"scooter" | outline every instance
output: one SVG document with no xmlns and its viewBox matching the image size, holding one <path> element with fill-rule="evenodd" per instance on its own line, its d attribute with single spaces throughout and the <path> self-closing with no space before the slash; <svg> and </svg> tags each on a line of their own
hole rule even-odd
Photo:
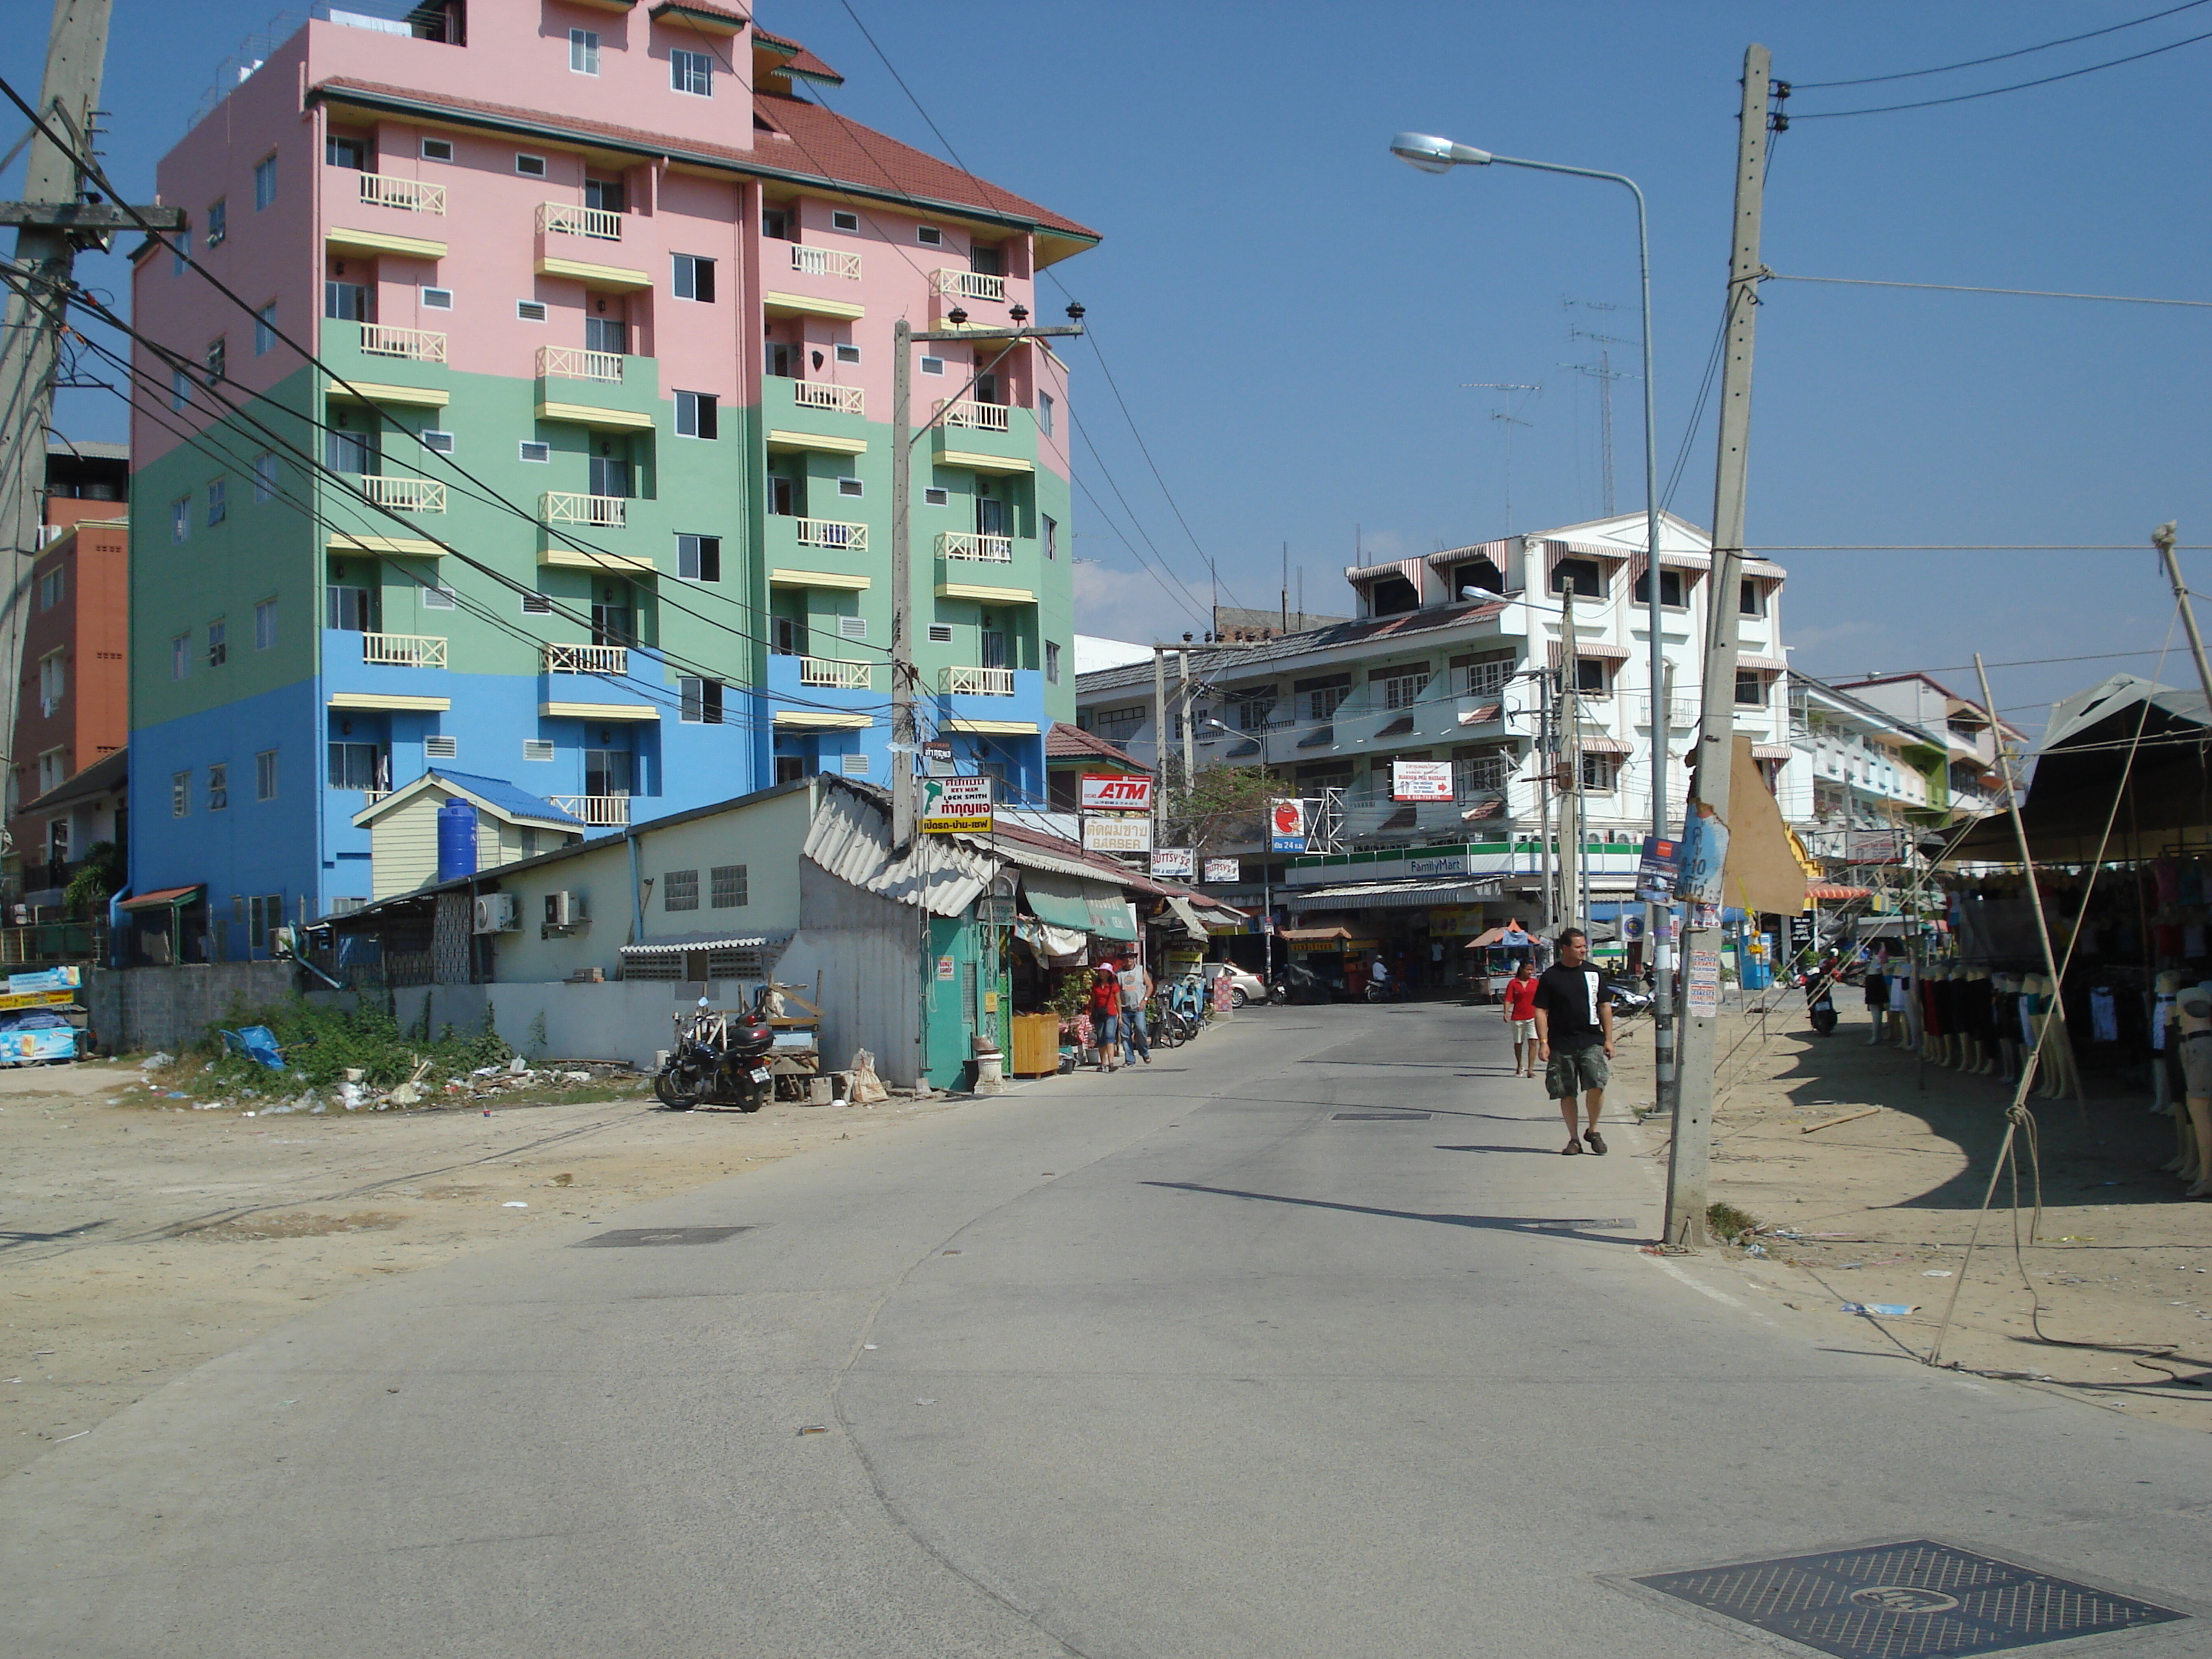
<svg viewBox="0 0 2212 1659">
<path fill-rule="evenodd" d="M 1613 1011 L 1617 1018 L 1625 1019 L 1650 1012 L 1654 1006 L 1655 997 L 1625 981 L 1613 981 L 1607 984 L 1603 994 L 1607 1004 Z"/>
<path fill-rule="evenodd" d="M 774 1031 L 764 1015 L 765 987 L 751 1012 L 735 1015 L 711 1009 L 703 995 L 691 1013 L 675 1015 L 675 1045 L 653 1081 L 655 1097 L 672 1110 L 689 1110 L 702 1103 L 756 1113 L 773 1097 L 773 1079 L 766 1061 L 774 1044 Z"/>
</svg>

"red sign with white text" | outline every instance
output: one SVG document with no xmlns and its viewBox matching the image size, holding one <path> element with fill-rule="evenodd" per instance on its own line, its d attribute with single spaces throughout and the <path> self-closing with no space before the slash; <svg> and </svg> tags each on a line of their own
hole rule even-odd
<svg viewBox="0 0 2212 1659">
<path fill-rule="evenodd" d="M 1149 811 L 1152 805 L 1152 778 L 1144 774 L 1083 775 L 1080 779 L 1080 809 L 1085 811 L 1105 810 Z"/>
</svg>

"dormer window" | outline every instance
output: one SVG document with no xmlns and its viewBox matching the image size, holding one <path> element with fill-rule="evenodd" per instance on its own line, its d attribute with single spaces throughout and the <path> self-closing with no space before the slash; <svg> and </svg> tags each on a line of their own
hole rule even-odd
<svg viewBox="0 0 2212 1659">
<path fill-rule="evenodd" d="M 1419 593 L 1413 585 L 1403 577 L 1393 576 L 1376 581 L 1370 591 L 1371 615 L 1380 617 L 1400 614 L 1417 609 L 1419 605 Z"/>
</svg>

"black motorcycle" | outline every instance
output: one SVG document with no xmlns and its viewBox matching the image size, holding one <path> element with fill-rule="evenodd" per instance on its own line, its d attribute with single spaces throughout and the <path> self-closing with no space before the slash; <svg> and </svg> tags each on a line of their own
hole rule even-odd
<svg viewBox="0 0 2212 1659">
<path fill-rule="evenodd" d="M 752 1011 L 736 1014 L 711 1009 L 703 996 L 691 1013 L 675 1015 L 675 1045 L 653 1081 L 655 1097 L 671 1110 L 689 1110 L 700 1104 L 756 1112 L 773 1098 L 773 1079 L 767 1061 L 774 1043 L 774 1031 L 757 1001 Z"/>
</svg>

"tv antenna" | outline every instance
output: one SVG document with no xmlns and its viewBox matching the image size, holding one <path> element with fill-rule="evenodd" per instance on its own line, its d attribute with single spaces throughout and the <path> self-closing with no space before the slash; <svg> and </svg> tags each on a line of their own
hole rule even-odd
<svg viewBox="0 0 2212 1659">
<path fill-rule="evenodd" d="M 1615 380 L 1641 378 L 1629 372 L 1611 369 L 1608 348 L 1611 343 L 1634 343 L 1625 338 L 1571 326 L 1570 339 L 1585 338 L 1599 344 L 1597 364 L 1562 363 L 1557 366 L 1568 368 L 1599 381 L 1600 395 L 1601 436 L 1603 516 L 1609 518 L 1616 514 L 1613 428 L 1613 385 Z"/>
<path fill-rule="evenodd" d="M 1504 534 L 1511 534 L 1511 473 L 1514 428 L 1533 428 L 1533 423 L 1518 418 L 1509 412 L 1493 410 L 1489 416 L 1492 420 L 1504 423 L 1505 440 L 1504 463 Z M 1489 382 L 1461 383 L 1462 389 L 1489 389 L 1540 396 L 1541 384 Z"/>
</svg>

